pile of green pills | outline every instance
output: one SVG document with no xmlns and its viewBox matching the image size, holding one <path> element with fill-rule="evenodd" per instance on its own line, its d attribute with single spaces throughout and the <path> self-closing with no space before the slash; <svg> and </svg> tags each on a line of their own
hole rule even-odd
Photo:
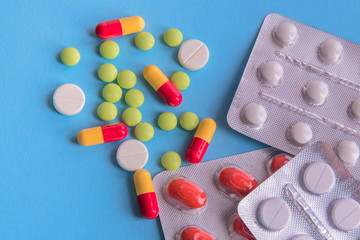
<svg viewBox="0 0 360 240">
<path fill-rule="evenodd" d="M 112 103 L 108 102 L 103 102 L 98 106 L 97 113 L 99 118 L 104 121 L 111 121 L 115 119 L 117 115 L 117 110 L 116 106 Z"/>
<path fill-rule="evenodd" d="M 195 113 L 190 112 L 186 112 L 181 116 L 179 121 L 182 128 L 189 131 L 193 130 L 197 127 L 199 123 L 199 119 Z"/>
<path fill-rule="evenodd" d="M 184 90 L 188 87 L 190 83 L 190 79 L 188 75 L 185 72 L 179 71 L 177 72 L 176 72 L 172 75 L 170 81 L 174 84 L 176 88 L 180 90 Z"/>
<path fill-rule="evenodd" d="M 142 92 L 140 90 L 136 89 L 130 89 L 125 95 L 125 102 L 131 107 L 132 107 L 136 108 L 141 106 L 144 102 L 144 96 Z"/>
<path fill-rule="evenodd" d="M 65 65 L 69 66 L 73 66 L 77 64 L 80 60 L 80 54 L 78 50 L 72 47 L 68 47 L 68 48 L 63 49 L 60 55 L 61 60 Z"/>
<path fill-rule="evenodd" d="M 151 124 L 150 124 L 146 122 L 140 122 L 135 128 L 135 134 L 136 138 L 140 140 L 141 141 L 149 141 L 154 135 L 154 129 Z"/>
<path fill-rule="evenodd" d="M 129 89 L 135 86 L 136 82 L 137 79 L 135 74 L 132 71 L 128 70 L 124 70 L 120 72 L 119 73 L 117 77 L 117 81 L 120 86 L 121 87 L 125 89 Z"/>
<path fill-rule="evenodd" d="M 168 46 L 173 47 L 180 45 L 183 39 L 183 37 L 182 32 L 175 28 L 169 28 L 164 34 L 164 41 Z"/>
<path fill-rule="evenodd" d="M 104 63 L 106 64 L 101 65 L 98 70 L 98 75 L 101 80 L 107 82 L 111 82 L 115 80 L 117 76 L 117 71 L 116 67 L 112 64 L 108 63 Z"/>
<path fill-rule="evenodd" d="M 112 83 L 109 83 L 103 88 L 102 93 L 103 97 L 106 101 L 114 103 L 114 102 L 118 102 L 121 99 L 122 95 L 122 90 L 120 86 L 116 84 Z"/>
<path fill-rule="evenodd" d="M 136 108 L 128 107 L 130 108 L 125 109 L 122 114 L 122 119 L 125 124 L 129 126 L 135 126 L 141 122 L 142 116 L 141 112 Z"/>
<path fill-rule="evenodd" d="M 160 128 L 164 130 L 169 131 L 175 128 L 177 124 L 177 119 L 175 115 L 173 113 L 169 112 L 165 112 L 161 114 L 160 114 L 158 118 L 158 124 Z"/>
<path fill-rule="evenodd" d="M 135 43 L 136 47 L 142 50 L 147 50 L 151 49 L 154 45 L 155 41 L 153 36 L 150 33 L 146 32 L 140 32 L 135 38 Z"/>
<path fill-rule="evenodd" d="M 178 153 L 174 152 L 171 151 L 164 154 L 161 159 L 162 164 L 165 169 L 170 170 L 175 170 L 179 168 L 181 164 L 181 158 Z"/>
<path fill-rule="evenodd" d="M 100 53 L 104 58 L 109 59 L 113 59 L 118 56 L 120 50 L 118 45 L 116 42 L 110 40 L 103 42 L 100 46 L 100 50 L 99 48 Z"/>
</svg>

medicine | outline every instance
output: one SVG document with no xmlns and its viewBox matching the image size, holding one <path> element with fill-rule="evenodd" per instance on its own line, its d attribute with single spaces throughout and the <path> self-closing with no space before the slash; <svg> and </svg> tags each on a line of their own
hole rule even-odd
<svg viewBox="0 0 360 240">
<path fill-rule="evenodd" d="M 137 196 L 138 203 L 140 208 L 140 211 L 143 217 L 147 219 L 153 219 L 157 217 L 159 213 L 159 210 L 156 195 L 154 190 L 150 173 L 146 170 L 144 169 L 140 169 L 135 172 L 133 177 Z"/>
<path fill-rule="evenodd" d="M 67 116 L 73 116 L 81 112 L 85 104 L 85 95 L 81 88 L 76 85 L 72 84 L 63 84 L 56 89 L 53 95 L 53 104 L 56 110 L 60 113 Z"/>
<path fill-rule="evenodd" d="M 263 63 L 259 70 L 259 78 L 262 83 L 266 86 L 270 87 L 274 87 L 278 85 L 283 76 L 284 72 L 282 65 L 277 62 L 273 61 L 270 61 Z"/>
<path fill-rule="evenodd" d="M 80 145 L 87 146 L 95 145 L 105 143 L 121 140 L 125 138 L 127 136 L 128 130 L 125 124 L 121 123 L 116 123 L 112 124 L 104 125 L 92 128 L 85 129 L 80 131 L 77 136 L 77 140 Z"/>
<path fill-rule="evenodd" d="M 356 100 L 352 102 L 350 109 L 351 116 L 357 121 L 360 122 L 360 98 L 356 99 Z"/>
<path fill-rule="evenodd" d="M 341 56 L 343 51 L 343 47 L 341 43 L 337 40 L 333 39 L 328 39 L 321 43 L 321 44 L 319 48 L 319 57 L 322 62 L 326 64 L 333 64 L 338 62 Z"/>
<path fill-rule="evenodd" d="M 275 156 L 271 159 L 270 167 L 272 172 L 273 173 L 274 173 L 287 163 L 292 159 L 289 155 L 283 154 L 279 154 Z"/>
<path fill-rule="evenodd" d="M 331 219 L 334 225 L 338 228 L 343 231 L 350 231 L 355 229 L 360 226 L 360 204 L 356 201 L 352 199 L 348 199 L 344 198 L 346 199 L 340 199 L 335 202 L 332 208 L 331 213 Z"/>
<path fill-rule="evenodd" d="M 182 230 L 180 234 L 179 233 L 180 237 L 176 239 L 178 240 L 215 240 L 215 239 L 211 234 L 200 228 L 195 226 L 191 226 Z"/>
<path fill-rule="evenodd" d="M 313 137 L 313 133 L 311 127 L 305 123 L 303 122 L 298 122 L 291 126 L 289 133 L 289 137 L 291 142 L 295 145 L 300 147 L 306 145 L 311 141 Z"/>
<path fill-rule="evenodd" d="M 95 32 L 98 37 L 102 39 L 107 39 L 139 32 L 143 30 L 145 26 L 145 22 L 143 18 L 139 16 L 131 16 L 133 17 L 129 17 L 120 19 L 111 20 L 106 22 L 99 23 L 96 27 Z"/>
<path fill-rule="evenodd" d="M 285 201 L 281 199 L 276 197 L 272 197 L 267 199 L 263 201 L 258 209 L 258 217 L 261 224 L 267 229 L 271 231 L 279 231 L 285 228 L 288 224 L 291 218 L 290 208 L 289 207 Z"/>
<path fill-rule="evenodd" d="M 148 160 L 148 151 L 145 145 L 141 142 L 137 140 L 132 139 L 124 142 L 119 146 L 116 154 L 116 158 L 118 163 L 120 167 L 127 171 L 128 171 L 132 172 L 142 168 L 145 166 Z"/>
<path fill-rule="evenodd" d="M 198 40 L 192 39 L 184 42 L 181 46 L 178 53 L 178 59 L 180 64 L 185 68 L 192 71 L 200 70 L 202 68 L 207 64 L 209 57 L 209 51 L 206 45 L 202 42 Z"/>
<path fill-rule="evenodd" d="M 346 164 L 348 165 L 352 165 L 356 163 L 359 157 L 360 151 L 359 153 L 359 149 L 356 143 L 352 141 L 349 141 L 345 140 L 341 142 L 340 143 L 337 148 L 338 155 L 341 160 Z"/>
<path fill-rule="evenodd" d="M 307 85 L 304 89 L 304 96 L 307 101 L 311 104 L 316 105 L 322 105 L 325 101 L 328 95 L 329 91 L 327 84 L 320 80 L 314 80 L 316 81 L 312 81 L 309 83 Z"/>
<path fill-rule="evenodd" d="M 153 65 L 148 65 L 143 71 L 143 75 L 144 77 L 147 81 L 163 100 L 170 106 L 175 107 L 181 104 L 182 100 L 182 95 L 179 91 L 174 85 L 161 71 L 157 66 Z"/>
<path fill-rule="evenodd" d="M 328 192 L 334 187 L 335 183 L 335 174 L 333 170 L 328 164 L 321 162 L 314 162 L 307 166 L 307 167 L 303 175 L 303 182 L 307 190 L 312 193 L 317 195 L 326 193 Z"/>
<path fill-rule="evenodd" d="M 244 110 L 244 119 L 246 123 L 250 125 L 255 127 L 259 127 L 263 125 L 267 118 L 267 113 L 265 109 L 262 105 L 255 103 L 249 103 Z"/>
<path fill-rule="evenodd" d="M 294 44 L 298 36 L 298 32 L 296 26 L 292 23 L 288 21 L 284 21 L 280 23 L 279 23 L 276 28 L 274 32 L 274 38 L 278 45 L 282 46 L 286 46 Z"/>
<path fill-rule="evenodd" d="M 239 216 L 237 215 L 234 220 L 233 223 L 233 229 L 236 234 L 248 240 L 256 240 L 255 238 L 245 224 Z"/>
<path fill-rule="evenodd" d="M 314 238 L 308 235 L 298 235 L 292 238 L 290 239 L 293 240 L 316 240 Z"/>
<path fill-rule="evenodd" d="M 216 125 L 215 121 L 209 118 L 206 118 L 201 121 L 197 129 L 193 138 L 192 139 L 185 155 L 186 160 L 190 163 L 193 164 L 199 163 L 202 159 L 205 154 L 213 135 L 216 129 Z"/>
</svg>

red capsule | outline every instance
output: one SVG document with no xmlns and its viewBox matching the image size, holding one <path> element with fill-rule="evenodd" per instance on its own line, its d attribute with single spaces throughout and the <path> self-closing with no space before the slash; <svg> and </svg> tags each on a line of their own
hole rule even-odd
<svg viewBox="0 0 360 240">
<path fill-rule="evenodd" d="M 183 178 L 178 178 L 170 181 L 167 188 L 168 188 L 168 194 L 177 201 L 186 207 L 190 208 L 191 209 L 197 209 L 203 207 L 206 203 L 207 200 L 205 192 L 198 186 L 194 183 L 190 181 Z"/>
<path fill-rule="evenodd" d="M 215 239 L 211 234 L 200 228 L 196 227 L 186 227 L 181 233 L 181 240 L 215 240 Z"/>
<path fill-rule="evenodd" d="M 236 216 L 233 223 L 233 229 L 235 232 L 237 234 L 247 239 L 248 240 L 256 240 L 256 239 L 252 234 L 245 224 L 239 216 Z"/>
<path fill-rule="evenodd" d="M 258 184 L 254 177 L 248 173 L 238 168 L 232 167 L 231 167 L 223 169 L 220 173 L 219 178 L 219 183 L 220 181 L 221 185 L 233 192 L 238 194 L 242 196 L 246 196 L 248 194 L 258 186 Z"/>
<path fill-rule="evenodd" d="M 272 158 L 271 163 L 271 169 L 273 173 L 275 172 L 283 166 L 292 159 L 291 158 L 291 157 L 285 154 L 279 154 Z"/>
</svg>

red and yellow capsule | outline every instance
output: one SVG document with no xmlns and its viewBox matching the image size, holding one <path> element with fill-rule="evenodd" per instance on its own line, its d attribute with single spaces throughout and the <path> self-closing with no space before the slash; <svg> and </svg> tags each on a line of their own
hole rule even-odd
<svg viewBox="0 0 360 240">
<path fill-rule="evenodd" d="M 209 118 L 206 118 L 201 121 L 189 146 L 185 155 L 186 160 L 190 163 L 194 164 L 199 163 L 202 159 L 206 151 L 214 133 L 216 129 L 216 125 L 215 121 Z"/>
<path fill-rule="evenodd" d="M 145 26 L 145 22 L 143 18 L 139 16 L 134 16 L 130 17 L 119 19 L 112 20 L 100 23 L 96 26 L 95 32 L 98 37 L 102 39 L 107 39 L 139 32 L 143 30 Z"/>
<path fill-rule="evenodd" d="M 179 91 L 173 84 L 162 72 L 157 66 L 153 65 L 148 65 L 143 71 L 143 75 L 144 77 L 147 81 L 163 100 L 170 106 L 175 107 L 181 104 L 182 100 L 182 95 Z"/>
<path fill-rule="evenodd" d="M 84 146 L 89 146 L 116 141 L 124 139 L 127 136 L 128 130 L 125 124 L 121 123 L 113 123 L 115 124 L 110 124 L 82 130 L 78 133 L 77 138 L 78 143 Z"/>
<path fill-rule="evenodd" d="M 150 173 L 146 170 L 144 169 L 140 169 L 135 172 L 133 177 L 139 206 L 140 207 L 140 211 L 143 217 L 147 219 L 153 219 L 157 217 L 159 213 L 159 210 L 156 195 L 154 190 Z"/>
</svg>

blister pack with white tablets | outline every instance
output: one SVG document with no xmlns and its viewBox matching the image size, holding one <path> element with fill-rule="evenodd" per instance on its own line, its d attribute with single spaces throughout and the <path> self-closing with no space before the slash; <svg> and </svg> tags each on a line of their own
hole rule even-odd
<svg viewBox="0 0 360 240">
<path fill-rule="evenodd" d="M 356 178 L 360 178 L 359 148 L 360 144 L 360 45 L 348 41 L 277 14 L 270 14 L 265 18 L 231 105 L 227 117 L 228 124 L 237 131 L 252 138 L 289 153 L 295 155 L 308 145 L 318 141 L 326 141 L 334 148 L 340 158 Z"/>
<path fill-rule="evenodd" d="M 245 196 L 257 187 L 259 183 L 263 182 L 269 175 L 267 168 L 271 159 L 285 154 L 273 148 L 267 148 L 255 151 L 227 157 L 194 165 L 186 166 L 173 171 L 165 171 L 160 173 L 154 177 L 153 182 L 154 188 L 157 196 L 160 213 L 160 219 L 165 237 L 165 239 L 187 240 L 198 239 L 221 239 L 254 240 L 254 238 L 241 220 L 237 215 L 236 210 L 239 200 Z M 281 165 L 279 161 L 275 161 L 278 168 Z M 199 238 L 194 238 L 195 234 Z"/>
<path fill-rule="evenodd" d="M 360 238 L 360 181 L 354 178 L 330 146 L 326 143 L 320 141 L 308 147 L 296 156 L 292 160 L 261 184 L 238 204 L 238 213 L 240 217 L 252 233 L 258 239 L 268 239 L 305 240 L 318 239 L 347 240 L 352 239 L 356 240 Z"/>
</svg>

